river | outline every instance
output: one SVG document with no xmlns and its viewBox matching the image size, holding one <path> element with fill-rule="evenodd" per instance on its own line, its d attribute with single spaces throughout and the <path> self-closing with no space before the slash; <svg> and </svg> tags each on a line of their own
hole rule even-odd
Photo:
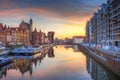
<svg viewBox="0 0 120 80">
<path fill-rule="evenodd" d="M 76 45 L 72 46 L 67 46 L 59 45 L 61 46 L 57 46 L 49 48 L 43 51 L 43 53 L 37 54 L 33 56 L 25 57 L 18 56 L 14 57 L 13 63 L 5 66 L 0 69 L 0 76 L 1 80 L 118 80 L 112 74 L 105 69 L 99 64 L 95 61 L 93 60 L 89 57 L 85 55 L 80 51 L 78 49 Z"/>
</svg>

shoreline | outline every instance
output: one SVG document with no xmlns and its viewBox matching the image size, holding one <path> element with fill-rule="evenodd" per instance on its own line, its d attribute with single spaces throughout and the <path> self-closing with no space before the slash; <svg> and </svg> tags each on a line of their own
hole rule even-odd
<svg viewBox="0 0 120 80">
<path fill-rule="evenodd" d="M 109 71 L 113 74 L 113 72 L 115 76 L 119 79 L 120 75 L 120 71 L 119 66 L 120 68 L 120 63 L 116 62 L 108 57 L 106 55 L 105 57 L 106 53 L 101 52 L 96 50 L 96 49 L 93 50 L 88 47 L 85 46 L 80 44 L 81 45 L 78 45 L 79 50 L 83 52 L 84 53 L 86 53 L 84 54 L 89 56 L 103 66 Z M 100 55 L 101 53 L 105 55 L 104 56 L 104 57 L 103 56 L 103 55 Z M 103 58 L 98 58 L 101 57 L 103 57 Z M 94 52 L 95 52 L 95 53 L 94 54 Z M 98 57 L 98 56 L 99 56 L 99 57 Z"/>
</svg>

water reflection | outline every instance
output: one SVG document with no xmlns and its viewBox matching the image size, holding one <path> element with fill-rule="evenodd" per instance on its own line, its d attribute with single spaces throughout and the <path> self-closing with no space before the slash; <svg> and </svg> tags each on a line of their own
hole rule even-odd
<svg viewBox="0 0 120 80">
<path fill-rule="evenodd" d="M 42 53 L 34 55 L 35 56 L 23 57 L 19 56 L 15 57 L 14 58 L 13 64 L 7 65 L 5 66 L 7 67 L 0 68 L 0 78 L 3 80 L 117 80 L 112 74 L 108 72 L 102 67 L 89 57 L 84 55 L 82 52 L 80 52 L 77 46 L 78 45 L 73 45 L 75 46 L 70 46 L 66 48 L 65 46 L 59 46 L 52 48 L 54 47 L 45 48 Z"/>
<path fill-rule="evenodd" d="M 8 70 L 11 68 L 12 64 L 11 62 L 10 64 L 8 64 L 2 67 L 0 67 L 0 80 L 2 77 L 6 77 L 7 73 L 7 69 Z"/>
<path fill-rule="evenodd" d="M 55 57 L 54 52 L 54 51 L 53 47 L 49 47 L 51 48 L 48 50 L 48 57 Z"/>
<path fill-rule="evenodd" d="M 73 45 L 73 48 L 74 52 L 80 52 L 80 50 L 79 50 L 77 45 Z"/>
</svg>

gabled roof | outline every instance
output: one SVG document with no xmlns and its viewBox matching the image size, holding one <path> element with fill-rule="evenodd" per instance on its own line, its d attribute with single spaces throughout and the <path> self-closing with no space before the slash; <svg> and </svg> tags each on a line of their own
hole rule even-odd
<svg viewBox="0 0 120 80">
<path fill-rule="evenodd" d="M 30 24 L 26 23 L 27 22 L 22 21 L 19 26 L 19 28 L 26 28 L 24 29 L 29 28 L 30 28 Z"/>
</svg>

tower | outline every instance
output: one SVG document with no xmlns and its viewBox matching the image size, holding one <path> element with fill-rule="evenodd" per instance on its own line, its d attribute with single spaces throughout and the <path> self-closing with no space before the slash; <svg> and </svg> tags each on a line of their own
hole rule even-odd
<svg viewBox="0 0 120 80">
<path fill-rule="evenodd" d="M 30 17 L 30 41 L 32 41 L 32 37 L 33 27 L 33 21 Z"/>
<path fill-rule="evenodd" d="M 50 42 L 50 43 L 54 43 L 54 36 L 55 32 L 53 31 L 49 31 L 48 34 L 48 38 Z"/>
</svg>

